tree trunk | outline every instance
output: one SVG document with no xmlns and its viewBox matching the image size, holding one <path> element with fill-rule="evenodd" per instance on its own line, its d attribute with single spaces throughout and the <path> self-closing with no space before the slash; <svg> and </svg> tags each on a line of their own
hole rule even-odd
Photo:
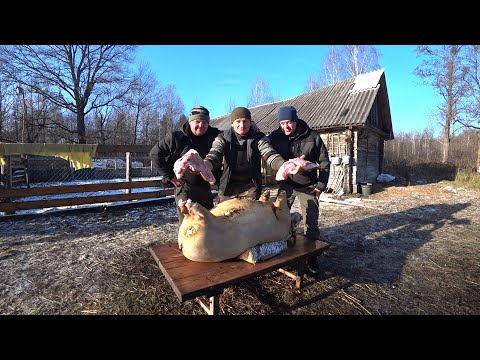
<svg viewBox="0 0 480 360">
<path fill-rule="evenodd" d="M 479 173 L 480 175 L 480 131 L 477 132 L 479 139 L 478 143 L 477 146 L 478 144 L 477 157 L 477 173 Z"/>
<path fill-rule="evenodd" d="M 450 138 L 450 126 L 451 122 L 450 118 L 448 118 L 445 125 L 444 129 L 443 146 L 442 163 L 447 163 L 449 158 L 449 154 Z"/>
<path fill-rule="evenodd" d="M 86 144 L 86 132 L 84 118 L 84 114 L 79 112 L 77 114 L 77 125 L 78 143 L 81 144 Z"/>
</svg>

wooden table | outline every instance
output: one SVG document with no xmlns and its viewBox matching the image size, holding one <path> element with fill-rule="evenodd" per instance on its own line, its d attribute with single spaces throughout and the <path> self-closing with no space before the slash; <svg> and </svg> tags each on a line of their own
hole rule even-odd
<svg viewBox="0 0 480 360">
<path fill-rule="evenodd" d="M 321 241 L 315 241 L 307 240 L 303 235 L 297 235 L 295 245 L 289 248 L 282 253 L 267 260 L 252 264 L 240 259 L 232 259 L 219 262 L 194 262 L 184 257 L 177 243 L 154 244 L 150 248 L 151 253 L 170 285 L 181 302 L 196 299 L 207 313 L 211 315 L 218 314 L 219 310 L 219 297 L 225 288 L 270 272 L 277 270 L 290 277 L 296 281 L 296 288 L 301 289 L 307 259 L 311 256 L 318 256 L 331 245 Z M 297 270 L 297 275 L 283 269 L 287 266 L 292 266 Z M 209 296 L 209 307 L 198 298 L 202 296 Z"/>
</svg>

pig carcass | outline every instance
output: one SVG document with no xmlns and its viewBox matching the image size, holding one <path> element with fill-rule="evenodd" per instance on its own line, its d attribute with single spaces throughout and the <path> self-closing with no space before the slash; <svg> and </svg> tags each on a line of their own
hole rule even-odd
<svg viewBox="0 0 480 360">
<path fill-rule="evenodd" d="M 185 216 L 180 226 L 178 236 L 178 244 L 185 257 L 193 261 L 202 262 L 217 262 L 237 257 L 247 250 L 255 245 L 289 239 L 291 235 L 291 228 L 292 220 L 288 206 L 285 191 L 281 191 L 274 202 L 269 201 L 270 191 L 265 191 L 259 200 L 241 199 L 230 199 L 219 204 L 209 211 L 198 203 L 193 203 L 189 200 L 179 202 L 179 208 Z"/>
</svg>

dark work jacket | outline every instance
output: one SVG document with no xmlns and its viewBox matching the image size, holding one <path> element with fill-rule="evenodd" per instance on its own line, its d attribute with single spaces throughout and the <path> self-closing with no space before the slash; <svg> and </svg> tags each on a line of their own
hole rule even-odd
<svg viewBox="0 0 480 360">
<path fill-rule="evenodd" d="M 158 171 L 163 178 L 164 183 L 175 177 L 173 169 L 174 163 L 187 152 L 192 149 L 196 150 L 203 159 L 206 156 L 210 149 L 216 136 L 221 132 L 219 129 L 209 126 L 206 133 L 202 136 L 197 136 L 192 133 L 188 122 L 182 126 L 182 130 L 175 131 L 168 134 L 164 139 L 159 141 L 151 150 L 149 154 L 153 165 Z M 186 170 L 184 177 L 187 184 L 197 186 L 211 186 L 200 176 Z M 212 171 L 218 183 L 220 175 L 220 170 Z"/>
<path fill-rule="evenodd" d="M 306 155 L 304 159 L 320 165 L 320 170 L 305 171 L 301 173 L 294 174 L 290 174 L 284 183 L 296 188 L 313 185 L 324 192 L 328 182 L 330 167 L 330 162 L 327 149 L 321 138 L 320 134 L 310 128 L 304 120 L 298 119 L 297 124 L 297 131 L 296 135 L 290 138 L 284 134 L 280 127 L 268 135 L 272 146 L 281 154 L 284 159 L 290 159 Z"/>
<path fill-rule="evenodd" d="M 256 188 L 259 194 L 262 188 L 261 163 L 262 154 L 267 159 L 278 157 L 278 153 L 273 149 L 264 133 L 254 126 L 252 126 L 247 134 L 246 138 L 247 146 L 246 144 L 247 159 L 249 166 L 249 175 L 253 184 Z M 217 137 L 210 152 L 205 158 L 211 162 L 215 168 L 220 168 L 223 164 L 223 169 L 219 186 L 219 193 L 223 194 L 229 182 L 233 166 L 236 162 L 237 155 L 234 143 L 236 135 L 231 127 Z"/>
</svg>

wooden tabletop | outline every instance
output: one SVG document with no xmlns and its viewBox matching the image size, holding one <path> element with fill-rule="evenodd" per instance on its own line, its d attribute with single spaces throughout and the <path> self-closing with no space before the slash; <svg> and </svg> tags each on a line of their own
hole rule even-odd
<svg viewBox="0 0 480 360">
<path fill-rule="evenodd" d="M 196 298 L 200 296 L 211 296 L 222 293 L 223 289 L 238 283 L 298 262 L 305 260 L 312 255 L 320 255 L 325 249 L 329 248 L 330 244 L 320 241 L 307 240 L 303 235 L 297 235 L 295 246 L 289 248 L 282 253 L 267 260 L 252 264 L 240 259 L 232 259 L 219 262 L 194 262 L 184 257 L 177 243 L 154 244 L 150 248 L 151 253 L 170 285 L 181 302 Z"/>
</svg>

